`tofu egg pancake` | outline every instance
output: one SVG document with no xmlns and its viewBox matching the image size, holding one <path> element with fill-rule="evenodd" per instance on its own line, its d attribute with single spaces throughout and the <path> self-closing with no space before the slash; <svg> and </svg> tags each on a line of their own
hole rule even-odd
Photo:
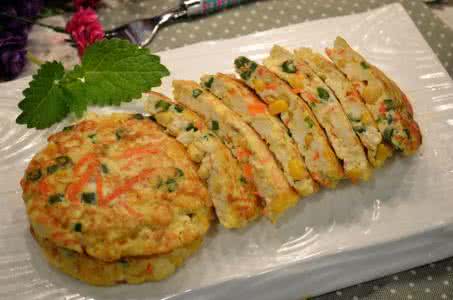
<svg viewBox="0 0 453 300">
<path fill-rule="evenodd" d="M 301 95 L 302 99 L 308 104 L 316 117 L 319 123 L 324 129 L 331 144 L 338 158 L 342 160 L 345 173 L 354 183 L 358 180 L 368 180 L 372 172 L 371 168 L 362 145 L 336 97 L 332 91 L 313 71 L 304 61 L 296 60 L 294 54 L 283 48 L 276 45 L 272 49 L 269 57 L 264 60 L 264 65 L 276 74 L 281 78 L 288 82 L 297 94 Z"/>
<path fill-rule="evenodd" d="M 249 86 L 254 90 L 267 105 L 269 111 L 272 115 L 279 116 L 291 134 L 305 160 L 305 163 L 313 179 L 323 186 L 331 188 L 334 188 L 340 180 L 344 178 L 343 169 L 328 141 L 326 135 L 317 120 L 313 113 L 308 106 L 292 89 L 288 84 L 267 68 L 245 57 L 238 57 L 235 61 L 236 71 L 245 82 Z"/>
<path fill-rule="evenodd" d="M 243 166 L 243 171 L 247 181 L 253 181 L 256 187 L 258 195 L 264 200 L 265 204 L 264 214 L 274 223 L 282 214 L 285 211 L 296 204 L 299 198 L 297 193 L 292 189 L 267 146 L 254 130 L 233 111 L 223 104 L 221 101 L 208 91 L 203 89 L 200 85 L 193 81 L 175 80 L 173 83 L 173 91 L 175 100 L 189 108 L 204 118 L 205 122 L 212 125 L 216 123 L 214 132 L 221 138 L 224 143 Z"/>
<path fill-rule="evenodd" d="M 169 134 L 176 137 L 188 150 L 189 157 L 199 165 L 198 175 L 207 182 L 208 190 L 220 223 L 227 228 L 239 228 L 245 226 L 261 214 L 260 202 L 255 194 L 256 189 L 252 181 L 246 179 L 246 175 L 243 171 L 243 167 L 233 156 L 230 151 L 218 137 L 215 133 L 218 125 L 214 122 L 208 127 L 202 118 L 186 107 L 173 101 L 162 94 L 152 92 L 147 94 L 145 101 L 145 110 L 153 116 L 159 124 L 163 126 Z"/>
<path fill-rule="evenodd" d="M 215 75 L 206 75 L 201 78 L 202 85 L 219 98 L 227 106 L 234 111 L 255 130 L 266 143 L 278 162 L 291 186 L 297 190 L 301 196 L 307 196 L 317 191 L 318 187 L 306 169 L 304 161 L 295 143 L 289 135 L 288 131 L 279 118 L 271 115 L 267 109 L 267 105 L 260 100 L 244 83 L 231 76 L 219 73 Z"/>
<path fill-rule="evenodd" d="M 56 247 L 87 256 L 99 262 L 114 262 L 126 257 L 137 257 L 166 254 L 201 239 L 208 230 L 212 216 L 212 205 L 207 192 L 183 146 L 165 133 L 152 121 L 139 114 L 114 114 L 106 116 L 94 115 L 49 137 L 47 146 L 32 158 L 21 181 L 24 202 L 32 229 L 38 240 L 44 240 Z"/>
<path fill-rule="evenodd" d="M 332 90 L 340 102 L 356 134 L 357 134 L 366 150 L 368 159 L 374 167 L 381 167 L 385 161 L 392 153 L 392 149 L 382 141 L 382 136 L 372 115 L 366 106 L 361 97 L 352 84 L 344 75 L 332 62 L 318 53 L 314 52 L 308 48 L 295 49 L 295 59 L 300 60 L 308 64 L 313 70 Z"/>
<path fill-rule="evenodd" d="M 390 79 L 380 70 L 375 66 L 366 61 L 359 53 L 352 49 L 348 43 L 340 37 L 336 37 L 333 49 L 326 49 L 326 53 L 335 64 L 348 78 L 364 100 L 368 108 L 371 112 L 385 141 L 392 145 L 396 151 L 401 151 L 406 155 L 410 155 L 416 152 L 422 142 L 422 136 L 418 125 L 413 118 L 413 110 L 408 98 L 401 90 L 394 81 Z"/>
</svg>

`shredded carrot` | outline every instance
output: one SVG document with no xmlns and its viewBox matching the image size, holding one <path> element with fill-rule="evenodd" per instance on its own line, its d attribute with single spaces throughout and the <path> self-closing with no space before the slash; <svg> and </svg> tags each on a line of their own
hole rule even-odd
<svg viewBox="0 0 453 300">
<path fill-rule="evenodd" d="M 316 152 L 313 157 L 313 160 L 317 160 L 321 157 L 320 156 L 319 152 Z"/>
<path fill-rule="evenodd" d="M 347 91 L 346 95 L 348 96 L 352 96 L 356 98 L 360 98 L 360 96 L 357 90 L 356 89 L 352 89 L 352 90 Z"/>
<path fill-rule="evenodd" d="M 379 108 L 379 112 L 383 114 L 387 111 L 386 107 L 385 107 L 384 103 L 382 103 Z"/>
<path fill-rule="evenodd" d="M 95 153 L 89 153 L 84 156 L 75 164 L 74 169 L 74 173 L 77 174 L 85 164 L 94 160 L 96 160 L 97 157 Z"/>
<path fill-rule="evenodd" d="M 337 51 L 339 55 L 340 55 L 344 54 L 345 50 L 345 49 L 342 48 Z"/>
<path fill-rule="evenodd" d="M 148 273 L 152 273 L 153 271 L 153 270 L 152 266 L 149 262 L 146 268 L 146 272 Z"/>
<path fill-rule="evenodd" d="M 94 174 L 98 165 L 97 163 L 91 163 L 88 167 L 86 171 L 82 175 L 78 181 L 69 185 L 66 192 L 67 196 L 68 199 L 73 203 L 77 203 L 80 201 L 77 197 L 77 195 L 83 188 Z"/>
<path fill-rule="evenodd" d="M 141 146 L 133 148 L 128 149 L 118 156 L 118 158 L 129 158 L 133 156 L 143 155 L 150 154 L 155 154 L 159 153 L 159 151 L 150 147 L 149 145 L 144 145 L 146 146 Z"/>
<path fill-rule="evenodd" d="M 301 88 L 294 88 L 292 89 L 293 93 L 298 94 L 300 94 L 304 92 L 305 91 Z"/>
<path fill-rule="evenodd" d="M 199 129 L 203 129 L 204 125 L 202 120 L 198 119 L 200 120 L 197 120 L 195 123 L 195 127 Z"/>
<path fill-rule="evenodd" d="M 42 195 L 46 196 L 47 195 L 51 192 L 51 188 L 50 187 L 47 183 L 46 179 L 42 179 L 44 180 L 41 180 L 38 186 L 39 191 Z"/>
<path fill-rule="evenodd" d="M 247 108 L 249 113 L 252 115 L 256 115 L 260 114 L 265 113 L 266 109 L 266 105 L 264 103 L 257 101 L 250 104 L 249 104 Z"/>
<path fill-rule="evenodd" d="M 277 89 L 278 85 L 276 83 L 272 82 L 270 83 L 268 83 L 265 85 L 266 89 L 273 90 Z"/>
<path fill-rule="evenodd" d="M 318 103 L 319 103 L 319 100 L 312 94 L 308 92 L 304 92 L 303 91 L 302 96 L 313 102 Z"/>
<path fill-rule="evenodd" d="M 237 149 L 236 154 L 236 155 L 239 160 L 241 160 L 248 157 L 252 155 L 252 154 L 248 149 L 241 147 Z"/>
<path fill-rule="evenodd" d="M 325 50 L 326 54 L 330 57 L 332 55 L 333 51 L 332 49 L 326 48 Z"/>
<path fill-rule="evenodd" d="M 104 199 L 103 204 L 106 205 L 114 199 L 132 189 L 135 184 L 146 179 L 150 175 L 154 172 L 154 169 L 146 169 L 142 171 L 142 172 L 135 176 L 127 180 L 126 180 L 124 184 L 118 187 L 109 195 Z"/>
<path fill-rule="evenodd" d="M 243 172 L 245 177 L 248 178 L 252 178 L 253 174 L 253 169 L 251 164 L 244 164 L 243 167 Z"/>
</svg>

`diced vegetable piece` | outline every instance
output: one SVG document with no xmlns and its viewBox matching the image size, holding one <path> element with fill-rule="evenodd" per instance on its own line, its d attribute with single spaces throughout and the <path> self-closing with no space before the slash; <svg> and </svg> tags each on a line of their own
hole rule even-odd
<svg viewBox="0 0 453 300">
<path fill-rule="evenodd" d="M 384 99 L 384 104 L 386 108 L 387 112 L 389 110 L 391 110 L 395 108 L 395 104 L 393 100 L 391 99 Z"/>
<path fill-rule="evenodd" d="M 47 174 L 49 175 L 54 173 L 58 170 L 59 166 L 56 164 L 54 164 L 47 167 Z"/>
<path fill-rule="evenodd" d="M 155 117 L 158 123 L 160 123 L 164 125 L 167 125 L 172 122 L 173 118 L 172 113 L 167 111 L 165 112 L 161 112 L 155 115 Z"/>
<path fill-rule="evenodd" d="M 328 100 L 330 96 L 328 91 L 322 87 L 318 87 L 317 90 L 318 95 L 320 99 L 324 100 Z"/>
<path fill-rule="evenodd" d="M 184 174 L 183 170 L 179 169 L 181 168 L 176 168 L 176 173 L 178 177 L 180 177 L 184 176 Z"/>
<path fill-rule="evenodd" d="M 244 176 L 240 176 L 240 178 L 239 179 L 241 183 L 246 184 L 247 184 L 247 181 L 245 177 Z"/>
<path fill-rule="evenodd" d="M 289 161 L 288 166 L 289 172 L 291 176 L 292 177 L 296 180 L 300 180 L 304 178 L 304 167 L 302 161 L 298 159 L 293 159 Z"/>
<path fill-rule="evenodd" d="M 123 128 L 119 128 L 115 131 L 115 135 L 117 140 L 121 140 L 126 134 L 126 130 Z"/>
<path fill-rule="evenodd" d="M 101 164 L 101 169 L 104 174 L 108 174 L 109 173 L 109 169 L 107 165 L 105 164 Z"/>
<path fill-rule="evenodd" d="M 275 115 L 279 114 L 288 110 L 288 103 L 284 100 L 280 99 L 282 100 L 277 100 L 269 104 L 268 109 L 270 113 L 270 114 Z"/>
<path fill-rule="evenodd" d="M 89 133 L 88 138 L 90 138 L 91 141 L 94 145 L 96 142 L 96 134 L 94 133 L 95 134 L 90 134 Z"/>
<path fill-rule="evenodd" d="M 194 132 L 198 131 L 198 128 L 195 127 L 193 123 L 191 123 L 186 127 L 186 131 L 194 131 Z"/>
<path fill-rule="evenodd" d="M 212 120 L 211 123 L 211 129 L 215 131 L 219 129 L 219 125 L 218 121 L 214 120 Z"/>
<path fill-rule="evenodd" d="M 393 128 L 385 128 L 383 135 L 383 137 L 384 141 L 391 142 L 392 137 L 393 133 Z"/>
<path fill-rule="evenodd" d="M 297 69 L 295 65 L 293 60 L 286 60 L 282 65 L 282 70 L 287 73 L 296 73 Z"/>
<path fill-rule="evenodd" d="M 169 109 L 170 105 L 171 104 L 163 100 L 159 100 L 155 105 L 156 110 L 157 109 L 161 109 L 161 111 L 167 111 Z"/>
<path fill-rule="evenodd" d="M 79 232 L 83 231 L 82 230 L 82 224 L 80 223 L 75 223 L 73 229 L 74 227 L 74 231 Z"/>
<path fill-rule="evenodd" d="M 40 179 L 42 175 L 42 173 L 40 169 L 36 169 L 27 173 L 26 178 L 31 181 L 36 181 Z"/>
<path fill-rule="evenodd" d="M 83 202 L 87 204 L 95 204 L 96 202 L 96 194 L 92 192 L 84 192 L 81 197 Z"/>
<path fill-rule="evenodd" d="M 133 118 L 137 120 L 143 120 L 144 118 L 144 116 L 142 114 L 138 113 L 137 113 L 133 115 Z"/>
<path fill-rule="evenodd" d="M 58 194 L 54 194 L 48 197 L 48 203 L 51 205 L 61 202 L 63 202 L 64 199 L 64 195 L 60 193 L 56 193 Z"/>
<path fill-rule="evenodd" d="M 369 67 L 369 65 L 364 61 L 363 61 L 359 64 L 361 65 L 363 69 L 368 69 Z"/>
<path fill-rule="evenodd" d="M 214 81 L 214 77 L 212 75 L 208 80 L 204 82 L 204 86 L 207 88 L 211 88 Z"/>
<path fill-rule="evenodd" d="M 175 105 L 174 107 L 176 112 L 180 113 L 184 111 L 184 108 L 183 107 L 179 105 Z"/>
<path fill-rule="evenodd" d="M 357 133 L 362 133 L 366 131 L 366 128 L 362 126 L 353 126 L 353 130 Z"/>
<path fill-rule="evenodd" d="M 306 125 L 308 128 L 312 128 L 314 125 L 313 121 L 307 116 L 304 118 L 304 121 Z"/>
<path fill-rule="evenodd" d="M 168 192 L 172 192 L 176 191 L 177 187 L 177 183 L 175 179 L 171 178 L 167 179 L 166 183 Z"/>
<path fill-rule="evenodd" d="M 199 89 L 195 89 L 192 91 L 192 95 L 195 99 L 196 98 L 202 94 L 203 92 L 203 91 Z"/>
<path fill-rule="evenodd" d="M 74 127 L 74 125 L 68 125 L 70 126 L 65 126 L 63 129 L 63 131 L 71 131 Z"/>
</svg>

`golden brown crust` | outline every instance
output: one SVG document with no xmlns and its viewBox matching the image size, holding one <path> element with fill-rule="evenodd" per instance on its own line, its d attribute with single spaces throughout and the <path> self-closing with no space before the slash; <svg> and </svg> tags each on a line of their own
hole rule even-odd
<svg viewBox="0 0 453 300">
<path fill-rule="evenodd" d="M 169 252 L 202 237 L 208 229 L 211 216 L 211 203 L 206 189 L 200 180 L 193 164 L 187 157 L 184 147 L 161 131 L 155 123 L 145 118 L 128 114 L 115 114 L 107 116 L 94 116 L 77 124 L 73 128 L 49 136 L 49 144 L 32 159 L 22 180 L 23 194 L 30 222 L 38 237 L 49 240 L 57 246 L 84 253 L 104 261 L 113 261 L 125 256 L 150 255 Z"/>
</svg>

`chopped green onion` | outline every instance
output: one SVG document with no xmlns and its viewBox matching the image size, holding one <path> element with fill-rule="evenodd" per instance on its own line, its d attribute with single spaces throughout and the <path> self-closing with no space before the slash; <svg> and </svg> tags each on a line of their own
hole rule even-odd
<svg viewBox="0 0 453 300">
<path fill-rule="evenodd" d="M 60 156 L 55 159 L 59 167 L 60 167 L 64 168 L 69 166 L 73 164 L 73 163 L 70 157 L 66 156 Z"/>
<path fill-rule="evenodd" d="M 171 104 L 163 100 L 159 100 L 155 105 L 156 110 L 157 109 L 161 108 L 162 110 L 163 111 L 167 111 L 169 109 L 170 105 Z"/>
<path fill-rule="evenodd" d="M 409 129 L 405 128 L 403 130 L 405 133 L 408 139 L 412 138 L 411 137 Z"/>
<path fill-rule="evenodd" d="M 214 77 L 212 75 L 208 80 L 204 82 L 204 86 L 207 88 L 211 88 L 214 81 Z"/>
<path fill-rule="evenodd" d="M 133 115 L 133 118 L 137 120 L 143 120 L 144 118 L 144 116 L 142 114 L 138 113 L 137 113 Z"/>
<path fill-rule="evenodd" d="M 83 231 L 82 230 L 82 224 L 80 223 L 75 223 L 73 229 L 74 227 L 74 231 L 79 232 Z"/>
<path fill-rule="evenodd" d="M 176 168 L 176 173 L 178 177 L 180 177 L 184 176 L 184 174 L 183 170 L 179 169 L 181 168 Z"/>
<path fill-rule="evenodd" d="M 203 91 L 199 89 L 195 89 L 192 91 L 192 95 L 195 99 L 196 98 L 202 94 L 203 92 Z"/>
<path fill-rule="evenodd" d="M 88 135 L 88 139 L 89 137 L 91 141 L 94 145 L 96 142 L 96 134 L 95 133 L 93 134 Z"/>
<path fill-rule="evenodd" d="M 362 126 L 353 126 L 353 130 L 357 133 L 362 133 L 366 131 L 366 128 Z"/>
<path fill-rule="evenodd" d="M 48 197 L 48 203 L 52 205 L 58 203 L 63 202 L 64 198 L 64 195 L 60 193 L 56 193 L 58 194 L 54 194 Z"/>
<path fill-rule="evenodd" d="M 27 173 L 26 178 L 31 181 L 36 181 L 40 179 L 42 175 L 41 171 L 40 169 L 36 169 Z"/>
<path fill-rule="evenodd" d="M 92 192 L 88 192 L 90 193 L 82 193 L 82 201 L 87 204 L 95 204 L 96 202 L 96 194 Z"/>
<path fill-rule="evenodd" d="M 219 129 L 219 125 L 218 121 L 214 120 L 212 120 L 211 123 L 211 129 L 215 131 Z"/>
<path fill-rule="evenodd" d="M 358 118 L 352 115 L 353 114 L 349 114 L 347 115 L 349 120 L 353 122 L 358 122 L 362 119 L 360 117 Z"/>
<path fill-rule="evenodd" d="M 177 183 L 175 179 L 171 178 L 166 181 L 166 183 L 168 192 L 172 192 L 176 191 L 177 187 Z"/>
<path fill-rule="evenodd" d="M 295 65 L 293 60 L 286 60 L 282 65 L 282 70 L 287 73 L 296 73 L 297 69 Z"/>
<path fill-rule="evenodd" d="M 383 136 L 384 141 L 391 142 L 392 137 L 393 133 L 393 128 L 386 127 L 384 131 Z"/>
<path fill-rule="evenodd" d="M 101 169 L 104 174 L 108 174 L 109 173 L 109 169 L 108 169 L 107 165 L 103 164 L 101 164 Z"/>
<path fill-rule="evenodd" d="M 391 99 L 385 99 L 384 102 L 385 107 L 387 110 L 391 110 L 395 108 L 395 104 L 393 100 Z"/>
<path fill-rule="evenodd" d="M 117 140 L 121 140 L 126 134 L 126 130 L 123 128 L 119 128 L 115 131 L 115 135 Z"/>
<path fill-rule="evenodd" d="M 191 130 L 195 132 L 198 131 L 198 128 L 195 127 L 193 123 L 191 123 L 186 127 L 186 131 L 191 131 Z"/>
<path fill-rule="evenodd" d="M 318 87 L 317 90 L 319 98 L 323 100 L 328 100 L 330 96 L 328 91 L 322 87 Z"/>
<path fill-rule="evenodd" d="M 65 126 L 63 129 L 63 131 L 69 131 L 73 129 L 74 127 L 74 125 L 68 125 L 70 126 Z"/>
<path fill-rule="evenodd" d="M 234 62 L 234 63 L 237 68 L 241 68 L 247 64 L 251 63 L 251 59 L 250 61 L 247 57 L 241 56 L 237 58 L 236 58 Z"/>
<path fill-rule="evenodd" d="M 363 61 L 359 64 L 361 65 L 363 69 L 368 69 L 369 67 L 369 65 L 364 61 Z"/>
<path fill-rule="evenodd" d="M 246 80 L 250 79 L 251 76 L 257 67 L 258 65 L 254 62 L 243 56 L 241 56 L 236 59 L 234 63 L 239 72 L 242 79 Z"/>
<path fill-rule="evenodd" d="M 246 184 L 247 184 L 247 181 L 245 177 L 244 176 L 240 176 L 240 179 L 239 179 L 241 183 Z"/>
<path fill-rule="evenodd" d="M 47 167 L 47 174 L 49 175 L 54 173 L 58 170 L 59 166 L 55 164 L 53 165 L 51 165 Z"/>
<path fill-rule="evenodd" d="M 393 122 L 393 116 L 391 114 L 387 114 L 386 119 L 389 125 L 390 124 Z"/>
<path fill-rule="evenodd" d="M 158 189 L 163 185 L 163 181 L 161 177 L 159 177 L 158 180 L 156 187 Z"/>
<path fill-rule="evenodd" d="M 183 107 L 179 105 L 175 105 L 174 108 L 176 112 L 180 113 L 184 111 L 184 108 Z"/>
<path fill-rule="evenodd" d="M 314 125 L 313 121 L 307 116 L 304 118 L 304 121 L 308 128 L 312 128 Z"/>
</svg>

